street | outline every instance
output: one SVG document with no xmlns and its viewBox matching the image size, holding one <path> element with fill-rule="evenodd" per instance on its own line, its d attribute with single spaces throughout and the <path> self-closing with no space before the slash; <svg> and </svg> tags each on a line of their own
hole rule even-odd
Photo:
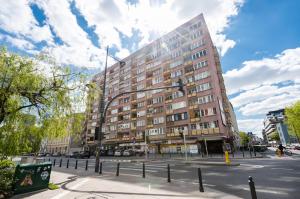
<svg viewBox="0 0 300 199">
<path fill-rule="evenodd" d="M 238 197 L 246 198 L 250 198 L 250 194 L 248 182 L 248 177 L 252 176 L 254 180 L 258 198 L 296 198 L 299 196 L 300 178 L 300 158 L 285 157 L 280 158 L 265 158 L 243 159 L 237 159 L 233 161 L 240 164 L 240 166 L 226 166 L 204 165 L 200 162 L 189 165 L 185 164 L 182 160 L 171 159 L 151 161 L 145 163 L 146 167 L 146 177 L 158 177 L 166 180 L 167 184 L 167 164 L 170 164 L 171 170 L 171 181 L 179 183 L 197 185 L 198 181 L 197 168 L 200 167 L 202 172 L 204 188 L 209 187 L 216 190 L 234 195 Z M 142 162 L 130 162 L 126 159 L 112 157 L 103 159 L 103 174 L 115 176 L 116 173 L 117 163 L 120 159 L 120 176 L 125 176 L 134 178 L 138 177 L 142 178 Z M 69 169 L 66 169 L 66 159 L 63 159 L 63 163 L 61 169 L 59 166 L 59 159 L 56 159 L 56 164 L 53 168 L 54 171 L 62 171 L 67 173 L 85 175 L 100 175 L 94 173 L 95 159 L 88 159 L 88 171 L 85 171 L 86 163 L 86 159 L 79 159 L 78 161 L 77 170 L 75 170 L 75 159 L 70 159 L 69 164 Z"/>
</svg>

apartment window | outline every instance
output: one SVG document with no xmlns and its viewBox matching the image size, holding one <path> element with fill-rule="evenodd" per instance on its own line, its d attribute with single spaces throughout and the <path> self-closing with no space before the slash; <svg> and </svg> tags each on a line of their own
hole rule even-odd
<svg viewBox="0 0 300 199">
<path fill-rule="evenodd" d="M 161 76 L 157 76 L 159 77 L 154 77 L 156 78 L 152 79 L 152 83 L 153 85 L 159 83 L 163 81 L 163 77 Z"/>
<path fill-rule="evenodd" d="M 174 78 L 182 75 L 183 71 L 182 70 L 178 70 L 171 73 L 171 78 Z"/>
<path fill-rule="evenodd" d="M 207 53 L 206 49 L 199 51 L 192 55 L 192 59 L 194 60 L 207 55 Z"/>
<path fill-rule="evenodd" d="M 146 75 L 145 74 L 137 77 L 137 82 L 141 81 L 145 79 L 146 79 Z"/>
<path fill-rule="evenodd" d="M 160 103 L 164 102 L 163 101 L 163 96 L 160 96 L 156 98 L 153 98 L 152 102 L 153 100 L 153 104 Z"/>
<path fill-rule="evenodd" d="M 129 111 L 130 110 L 130 106 L 123 106 L 123 111 Z"/>
<path fill-rule="evenodd" d="M 199 23 L 196 23 L 190 26 L 189 29 L 192 31 L 199 28 L 200 26 L 201 28 L 201 22 L 197 22 Z"/>
<path fill-rule="evenodd" d="M 137 69 L 137 74 L 140 74 L 144 72 L 145 70 L 145 68 L 143 67 Z"/>
<path fill-rule="evenodd" d="M 150 129 L 146 130 L 148 135 L 151 135 L 149 136 L 153 135 L 157 135 L 164 134 L 164 129 L 162 128 L 153 128 L 155 129 Z"/>
<path fill-rule="evenodd" d="M 118 113 L 118 109 L 113 109 L 111 112 L 111 114 L 115 114 Z"/>
<path fill-rule="evenodd" d="M 115 106 L 119 104 L 118 101 L 113 101 L 111 104 L 111 106 Z"/>
<path fill-rule="evenodd" d="M 194 81 L 194 77 L 192 76 L 188 76 L 190 77 L 186 77 L 186 81 L 189 83 L 195 82 Z"/>
<path fill-rule="evenodd" d="M 195 42 L 191 44 L 190 48 L 192 49 L 190 50 L 193 50 L 202 46 L 205 44 L 204 41 L 204 39 L 202 39 L 200 40 Z"/>
<path fill-rule="evenodd" d="M 138 111 L 137 113 L 137 117 L 141 117 L 146 115 L 146 111 L 144 110 L 142 111 Z"/>
<path fill-rule="evenodd" d="M 163 116 L 161 117 L 157 117 L 153 119 L 153 124 L 159 124 L 164 123 L 164 117 Z"/>
<path fill-rule="evenodd" d="M 201 84 L 196 86 L 197 93 L 198 92 L 199 92 L 207 90 L 212 88 L 211 85 L 211 83 L 209 82 L 207 83 Z"/>
<path fill-rule="evenodd" d="M 185 113 L 180 113 L 166 116 L 166 121 L 169 122 L 177 121 L 186 120 L 188 118 L 187 113 L 188 112 L 183 112 Z"/>
<path fill-rule="evenodd" d="M 216 115 L 216 108 L 215 107 L 213 108 L 209 108 L 198 110 L 201 112 L 199 113 L 201 117 L 204 116 L 209 116 Z"/>
<path fill-rule="evenodd" d="M 130 118 L 130 114 L 125 114 L 127 115 L 123 115 L 123 120 L 129 120 Z"/>
<path fill-rule="evenodd" d="M 172 110 L 174 110 L 186 107 L 186 101 L 180 101 L 182 102 L 173 103 L 168 105 L 167 108 L 167 109 Z"/>
<path fill-rule="evenodd" d="M 204 31 L 200 30 L 196 32 L 194 32 L 191 36 L 192 41 L 193 40 L 199 37 L 204 33 L 202 32 Z"/>
<path fill-rule="evenodd" d="M 110 121 L 113 122 L 114 122 L 118 121 L 118 117 L 111 117 Z"/>
<path fill-rule="evenodd" d="M 182 54 L 181 50 L 179 50 L 171 53 L 173 54 L 171 56 L 173 59 L 180 56 Z"/>
<path fill-rule="evenodd" d="M 172 94 L 172 98 L 175 99 L 183 96 L 183 93 L 179 91 L 174 92 Z"/>
<path fill-rule="evenodd" d="M 97 114 L 93 115 L 92 114 L 92 119 L 97 119 Z"/>
<path fill-rule="evenodd" d="M 170 63 L 170 68 L 173 68 L 183 64 L 183 60 L 180 60 Z"/>
<path fill-rule="evenodd" d="M 145 105 L 145 101 L 137 103 L 137 107 L 140 108 L 144 107 Z"/>
<path fill-rule="evenodd" d="M 195 75 L 195 81 L 197 81 L 208 77 L 209 75 L 210 77 L 210 72 L 209 71 L 205 71 L 201 73 Z"/>
<path fill-rule="evenodd" d="M 136 125 L 138 126 L 136 127 L 140 127 L 145 126 L 145 120 L 138 120 Z"/>
<path fill-rule="evenodd" d="M 145 84 L 138 84 L 137 86 L 137 90 L 141 90 L 145 88 Z"/>
<path fill-rule="evenodd" d="M 125 98 L 123 99 L 123 103 L 128 103 L 130 101 L 130 97 Z"/>
<path fill-rule="evenodd" d="M 145 95 L 145 92 L 140 92 L 142 93 L 137 93 L 137 99 L 139 99 L 145 97 L 146 93 Z"/>
<path fill-rule="evenodd" d="M 196 93 L 197 91 L 196 86 L 194 86 L 188 89 L 188 94 Z"/>
<path fill-rule="evenodd" d="M 125 123 L 123 124 L 119 124 L 118 127 L 120 129 L 125 129 L 130 128 L 130 123 Z"/>
<path fill-rule="evenodd" d="M 194 63 L 194 68 L 195 70 L 208 66 L 208 62 L 206 59 L 205 61 L 201 61 L 195 64 Z"/>
<path fill-rule="evenodd" d="M 199 97 L 198 100 L 198 104 L 203 104 L 211 102 L 214 100 L 213 97 L 213 95 L 206 95 L 208 96 Z"/>
<path fill-rule="evenodd" d="M 117 130 L 117 126 L 113 125 L 112 125 L 110 126 L 109 127 L 110 131 L 116 131 Z"/>
<path fill-rule="evenodd" d="M 97 123 L 96 122 L 92 122 L 91 125 L 92 126 L 94 126 L 95 127 Z"/>
<path fill-rule="evenodd" d="M 158 69 L 153 72 L 153 76 L 155 76 L 159 75 L 163 73 L 163 68 L 160 68 Z"/>
<path fill-rule="evenodd" d="M 162 106 L 157 107 L 153 108 L 153 111 L 151 111 L 155 114 L 162 113 L 164 111 L 164 107 Z"/>
</svg>

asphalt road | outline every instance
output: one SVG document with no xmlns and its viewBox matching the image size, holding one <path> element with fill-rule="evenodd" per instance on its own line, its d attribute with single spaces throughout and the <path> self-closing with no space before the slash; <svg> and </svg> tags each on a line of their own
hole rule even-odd
<svg viewBox="0 0 300 199">
<path fill-rule="evenodd" d="M 176 181 L 184 183 L 190 183 L 197 184 L 198 182 L 197 168 L 200 167 L 202 172 L 204 187 L 208 187 L 228 193 L 244 198 L 251 198 L 248 183 L 248 177 L 252 176 L 254 180 L 258 198 L 263 198 L 290 199 L 299 198 L 300 192 L 300 159 L 293 159 L 286 157 L 288 158 L 274 159 L 267 158 L 234 160 L 240 164 L 240 166 L 234 166 L 230 167 L 226 166 L 214 166 L 195 164 L 191 165 L 187 165 L 180 161 L 176 160 L 159 160 L 146 163 L 146 176 L 152 176 L 164 178 L 167 180 L 167 164 L 169 163 L 171 167 L 171 177 L 172 181 Z M 142 176 L 142 163 L 125 162 L 128 160 L 125 160 L 120 163 L 120 175 Z M 109 158 L 113 161 L 103 162 L 103 173 L 110 173 L 114 176 L 116 172 L 117 162 L 114 162 L 115 158 Z M 87 159 L 78 159 L 78 170 L 85 171 L 86 161 Z M 94 172 L 95 159 L 88 159 L 88 172 Z M 68 172 L 75 171 L 75 159 L 70 159 Z M 66 159 L 63 158 L 62 167 L 66 168 Z M 56 167 L 59 167 L 59 159 L 56 159 Z"/>
</svg>

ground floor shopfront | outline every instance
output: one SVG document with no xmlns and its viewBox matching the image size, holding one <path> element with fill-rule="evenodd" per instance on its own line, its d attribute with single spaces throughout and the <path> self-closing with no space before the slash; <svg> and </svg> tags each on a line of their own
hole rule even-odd
<svg viewBox="0 0 300 199">
<path fill-rule="evenodd" d="M 103 146 L 104 149 L 116 149 L 120 148 L 125 149 L 135 149 L 144 151 L 148 151 L 148 153 L 155 154 L 178 154 L 187 152 L 193 154 L 199 154 L 204 153 L 202 154 L 213 153 L 222 153 L 224 150 L 224 146 L 226 142 L 226 137 L 207 137 L 203 138 L 195 137 L 187 137 L 184 145 L 183 139 L 161 140 L 148 140 L 146 145 L 145 141 L 135 142 L 124 142 L 126 143 L 118 142 L 119 143 L 114 142 L 104 143 Z M 231 142 L 231 148 L 235 147 Z"/>
</svg>

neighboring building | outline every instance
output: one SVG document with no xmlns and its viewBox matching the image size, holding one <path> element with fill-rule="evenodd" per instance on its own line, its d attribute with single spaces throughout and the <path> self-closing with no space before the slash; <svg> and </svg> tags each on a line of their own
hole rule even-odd
<svg viewBox="0 0 300 199">
<path fill-rule="evenodd" d="M 264 122 L 264 131 L 269 143 L 271 138 L 274 133 L 278 132 L 280 138 L 280 142 L 284 145 L 290 144 L 290 137 L 287 126 L 284 122 L 285 122 L 285 118 L 284 109 L 279 109 L 281 110 L 271 111 L 267 114 L 265 119 Z"/>
<path fill-rule="evenodd" d="M 172 89 L 150 91 L 125 95 L 117 99 L 110 105 L 106 118 L 106 125 L 102 128 L 105 133 L 105 139 L 102 144 L 106 147 L 125 146 L 134 146 L 138 148 L 144 148 L 146 139 L 151 153 L 180 153 L 184 151 L 183 140 L 179 133 L 185 133 L 189 151 L 203 151 L 207 148 L 209 152 L 221 152 L 223 143 L 230 142 L 233 146 L 238 136 L 238 129 L 233 109 L 227 97 L 218 52 L 213 44 L 207 27 L 202 14 L 201 14 L 167 34 L 158 39 L 124 59 L 126 65 L 121 67 L 118 63 L 108 68 L 107 73 L 105 97 L 106 104 L 114 96 L 122 92 L 175 85 L 180 77 L 185 85 L 185 95 L 176 88 Z M 99 129 L 99 99 L 95 98 L 88 102 L 89 106 L 86 115 L 85 131 L 82 137 L 88 150 L 94 150 L 96 145 L 95 134 Z M 102 85 L 104 73 L 96 75 L 92 81 Z"/>
</svg>

